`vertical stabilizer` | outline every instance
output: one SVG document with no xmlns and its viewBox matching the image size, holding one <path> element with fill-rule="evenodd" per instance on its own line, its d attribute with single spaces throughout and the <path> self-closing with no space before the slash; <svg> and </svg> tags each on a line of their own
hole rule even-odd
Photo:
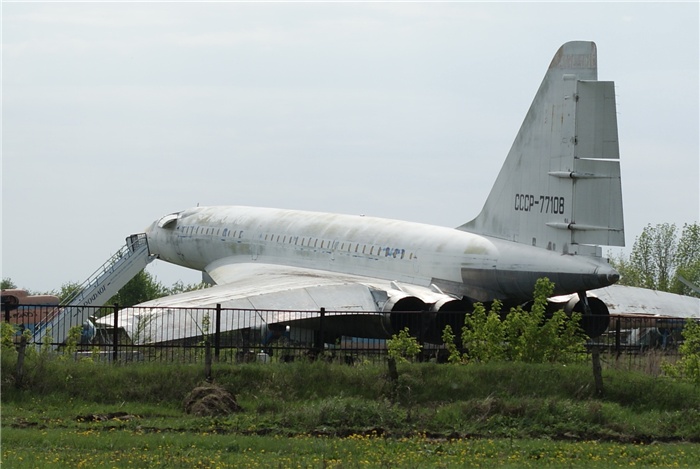
<svg viewBox="0 0 700 469">
<path fill-rule="evenodd" d="M 556 53 L 535 97 L 488 198 L 479 216 L 459 229 L 564 253 L 591 252 L 580 245 L 624 245 L 624 234 L 614 82 L 597 81 L 597 62 L 596 45 L 592 42 L 575 41 L 564 44 Z"/>
</svg>

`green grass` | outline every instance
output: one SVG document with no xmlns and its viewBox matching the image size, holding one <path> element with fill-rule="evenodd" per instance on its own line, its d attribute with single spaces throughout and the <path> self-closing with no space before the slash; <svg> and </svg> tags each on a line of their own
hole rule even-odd
<svg viewBox="0 0 700 469">
<path fill-rule="evenodd" d="M 182 432 L 152 432 L 86 428 L 87 429 L 29 431 L 16 429 L 3 430 L 2 462 L 11 468 L 110 468 L 117 467 L 140 468 L 221 468 L 225 467 L 270 468 L 338 468 L 493 467 L 512 468 L 535 467 L 568 468 L 653 467 L 695 467 L 700 457 L 700 446 L 691 444 L 641 445 L 589 441 L 573 442 L 538 439 L 529 440 L 511 439 L 432 439 L 421 436 L 397 439 L 387 439 L 371 435 L 353 435 L 343 438 L 330 438 L 302 435 L 292 437 L 231 435 Z"/>
<path fill-rule="evenodd" d="M 350 366 L 320 362 L 311 363 L 224 365 L 214 366 L 214 381 L 234 394 L 244 412 L 218 417 L 196 417 L 184 414 L 183 399 L 204 378 L 202 365 L 148 364 L 113 365 L 36 357 L 29 359 L 22 387 L 16 388 L 12 355 L 2 355 L 2 459 L 6 467 L 476 467 L 692 467 L 700 457 L 700 389 L 692 384 L 630 372 L 608 371 L 604 373 L 605 395 L 596 399 L 590 365 L 565 366 L 498 363 L 483 365 L 439 365 L 431 363 L 400 365 L 398 386 L 391 386 L 386 366 L 367 364 Z M 77 417 L 125 411 L 126 418 L 91 421 Z"/>
</svg>

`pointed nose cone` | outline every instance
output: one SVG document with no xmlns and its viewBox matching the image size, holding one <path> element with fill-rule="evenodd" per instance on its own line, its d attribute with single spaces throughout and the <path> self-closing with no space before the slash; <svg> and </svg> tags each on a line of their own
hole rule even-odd
<svg viewBox="0 0 700 469">
<path fill-rule="evenodd" d="M 144 232 L 146 235 L 147 241 L 149 245 L 149 249 L 152 254 L 158 254 L 158 238 L 157 234 L 158 230 L 158 221 L 155 221 L 145 228 Z"/>
</svg>

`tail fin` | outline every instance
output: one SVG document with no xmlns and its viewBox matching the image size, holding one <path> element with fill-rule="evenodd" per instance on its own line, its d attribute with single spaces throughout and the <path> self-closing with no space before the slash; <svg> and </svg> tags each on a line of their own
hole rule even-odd
<svg viewBox="0 0 700 469">
<path fill-rule="evenodd" d="M 540 247 L 564 253 L 591 252 L 581 245 L 624 245 L 624 232 L 614 82 L 597 81 L 597 56 L 595 43 L 578 41 L 564 44 L 555 55 L 486 202 L 477 218 L 458 228 L 462 230 Z"/>
</svg>

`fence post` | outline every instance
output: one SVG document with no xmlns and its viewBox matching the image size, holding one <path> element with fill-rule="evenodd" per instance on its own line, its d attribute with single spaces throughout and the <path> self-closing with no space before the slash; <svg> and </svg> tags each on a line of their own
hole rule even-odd
<svg viewBox="0 0 700 469">
<path fill-rule="evenodd" d="M 619 358 L 621 354 L 621 330 L 620 319 L 618 316 L 616 319 L 615 340 L 616 359 L 617 358 Z"/>
<path fill-rule="evenodd" d="M 220 357 L 221 321 L 221 304 L 217 302 L 216 306 L 215 321 L 214 348 L 215 361 L 218 362 Z"/>
<path fill-rule="evenodd" d="M 112 338 L 113 346 L 113 356 L 112 354 L 113 363 L 116 363 L 118 360 L 118 342 L 119 338 L 118 329 L 118 315 L 119 307 L 116 302 L 113 306 L 114 313 L 113 330 Z"/>
<path fill-rule="evenodd" d="M 27 342 L 27 338 L 23 333 L 20 337 L 20 341 L 18 349 L 18 355 L 16 367 L 16 378 L 15 385 L 17 389 L 20 389 L 23 383 L 24 373 L 24 362 L 26 350 Z"/>
<path fill-rule="evenodd" d="M 604 393 L 602 374 L 602 368 L 600 358 L 600 351 L 598 347 L 594 346 L 591 353 L 595 388 L 596 397 L 602 397 Z"/>
<path fill-rule="evenodd" d="M 323 352 L 324 328 L 325 308 L 321 307 L 320 312 L 319 325 L 318 336 L 316 345 L 317 353 L 319 354 Z"/>
<path fill-rule="evenodd" d="M 211 344 L 208 336 L 205 342 L 205 378 L 207 382 L 212 383 L 212 361 Z"/>
<path fill-rule="evenodd" d="M 418 361 L 423 363 L 424 359 L 424 351 L 425 353 L 424 342 L 426 333 L 425 329 L 427 318 L 427 312 L 424 307 L 419 313 L 419 329 L 418 342 L 420 346 L 420 352 L 418 355 Z"/>
</svg>

